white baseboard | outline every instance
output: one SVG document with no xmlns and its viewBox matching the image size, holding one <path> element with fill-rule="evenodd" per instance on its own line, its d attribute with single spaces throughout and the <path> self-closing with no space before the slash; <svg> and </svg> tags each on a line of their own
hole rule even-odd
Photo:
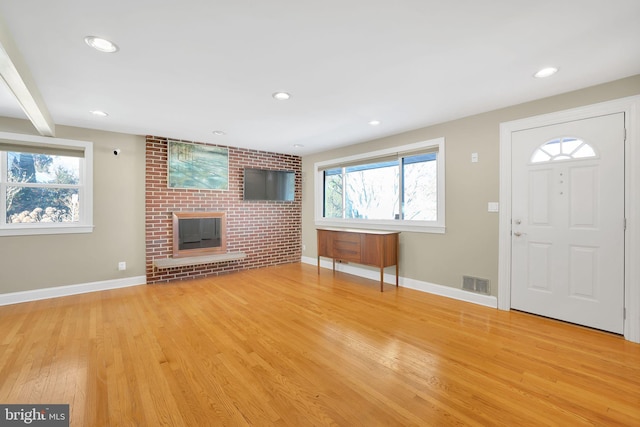
<svg viewBox="0 0 640 427">
<path fill-rule="evenodd" d="M 91 292 L 122 288 L 146 284 L 146 275 L 126 278 L 80 284 L 47 288 L 25 291 L 2 294 L 0 294 L 0 306 L 39 300 L 73 295 Z"/>
<path fill-rule="evenodd" d="M 478 294 L 460 289 L 431 283 L 408 278 L 399 277 L 399 286 L 400 286 L 454 299 L 493 308 L 497 308 L 497 297 Z M 336 263 L 336 271 L 340 271 L 346 273 L 374 280 L 379 280 L 379 271 L 369 269 L 356 265 L 340 263 Z M 317 265 L 317 258 L 302 256 L 300 262 L 313 265 Z M 384 273 L 384 283 L 395 284 L 395 274 Z M 321 258 L 320 267 L 325 268 L 332 269 L 332 260 Z"/>
<path fill-rule="evenodd" d="M 136 276 L 127 278 L 73 285 L 39 289 L 12 293 L 0 294 L 0 306 L 73 295 L 104 290 L 115 289 L 146 284 L 146 276 Z M 497 298 L 493 296 L 482 295 L 455 288 L 407 278 L 399 277 L 400 286 L 450 298 L 493 308 L 497 308 Z M 379 271 L 365 268 L 357 265 L 337 263 L 336 270 L 373 280 L 379 280 Z M 395 284 L 395 278 L 394 274 L 384 273 L 384 283 Z M 301 257 L 301 262 L 317 266 L 317 258 L 307 257 Z M 332 269 L 332 262 L 327 259 L 321 259 L 321 268 Z"/>
</svg>

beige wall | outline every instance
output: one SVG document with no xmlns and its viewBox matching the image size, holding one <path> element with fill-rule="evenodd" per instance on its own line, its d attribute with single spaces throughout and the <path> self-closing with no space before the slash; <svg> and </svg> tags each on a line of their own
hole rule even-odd
<svg viewBox="0 0 640 427">
<path fill-rule="evenodd" d="M 141 276 L 145 276 L 144 184 L 145 162 L 145 137 L 61 126 L 56 126 L 56 137 L 94 142 L 94 232 L 85 234 L 21 236 L 0 236 L 0 293 L 6 293 Z M 0 130 L 26 134 L 37 134 L 29 121 L 4 118 L 0 118 Z M 118 271 L 117 265 L 119 261 L 127 261 L 127 271 Z M 122 152 L 117 157 L 112 154 L 114 148 L 121 148 Z"/>
<path fill-rule="evenodd" d="M 303 257 L 317 257 L 314 217 L 314 162 L 342 157 L 441 137 L 445 137 L 446 165 L 446 231 L 445 235 L 403 232 L 400 237 L 400 276 L 407 278 L 461 289 L 463 274 L 490 279 L 492 295 L 497 295 L 498 259 L 498 213 L 487 213 L 487 203 L 498 201 L 499 189 L 499 124 L 504 122 L 596 103 L 628 96 L 640 94 L 640 75 L 577 91 L 420 129 L 397 135 L 343 148 L 303 157 L 303 243 L 306 247 Z M 471 163 L 471 155 L 474 151 L 479 154 L 479 163 Z"/>
<path fill-rule="evenodd" d="M 498 267 L 498 214 L 487 212 L 487 201 L 498 201 L 499 151 L 499 123 L 623 97 L 640 94 L 640 75 L 582 90 L 417 130 L 394 136 L 309 156 L 303 157 L 303 242 L 306 246 L 303 256 L 316 257 L 315 245 L 313 166 L 314 162 L 415 142 L 442 136 L 446 138 L 446 186 L 447 232 L 443 235 L 403 232 L 401 236 L 401 276 L 417 280 L 460 288 L 462 275 L 472 275 L 491 279 L 492 293 L 496 295 Z M 145 275 L 144 193 L 145 149 L 144 137 L 61 126 L 57 126 L 57 137 L 94 141 L 94 232 L 89 234 L 0 237 L 0 293 L 5 293 L 141 276 Z M 0 131 L 34 134 L 33 126 L 27 121 L 0 117 Z M 124 273 L 117 270 L 117 261 L 126 261 L 128 268 Z M 479 153 L 480 163 L 471 164 L 471 152 Z M 122 148 L 122 154 L 116 158 L 111 152 L 116 147 Z"/>
</svg>

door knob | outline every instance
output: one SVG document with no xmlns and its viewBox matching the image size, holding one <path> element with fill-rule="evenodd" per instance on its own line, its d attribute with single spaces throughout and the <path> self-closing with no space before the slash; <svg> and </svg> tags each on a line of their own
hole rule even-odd
<svg viewBox="0 0 640 427">
<path fill-rule="evenodd" d="M 519 232 L 514 232 L 513 234 L 517 237 L 519 237 L 523 235 L 523 233 Z"/>
</svg>

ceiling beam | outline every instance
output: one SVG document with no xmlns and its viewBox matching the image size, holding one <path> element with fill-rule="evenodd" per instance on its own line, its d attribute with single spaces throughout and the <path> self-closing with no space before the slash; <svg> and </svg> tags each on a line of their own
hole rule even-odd
<svg viewBox="0 0 640 427">
<path fill-rule="evenodd" d="M 55 136 L 55 125 L 31 74 L 13 40 L 1 16 L 0 19 L 0 75 L 11 91 L 27 116 L 39 133 L 43 136 Z"/>
</svg>

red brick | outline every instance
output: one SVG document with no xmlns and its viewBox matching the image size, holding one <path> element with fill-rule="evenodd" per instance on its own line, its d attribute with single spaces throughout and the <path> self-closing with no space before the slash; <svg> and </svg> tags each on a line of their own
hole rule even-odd
<svg viewBox="0 0 640 427">
<path fill-rule="evenodd" d="M 218 190 L 178 189 L 167 188 L 167 146 L 169 139 L 157 136 L 147 136 L 146 151 L 146 267 L 148 283 L 157 283 L 223 274 L 230 272 L 299 261 L 301 254 L 301 211 L 302 201 L 301 158 L 297 156 L 229 147 L 229 189 L 225 191 Z M 153 260 L 168 257 L 172 252 L 172 226 L 171 215 L 172 211 L 224 211 L 227 215 L 227 247 L 229 251 L 242 251 L 249 255 L 245 260 L 208 265 L 159 270 L 153 268 Z M 295 198 L 293 202 L 246 202 L 242 200 L 243 184 L 243 171 L 246 167 L 296 171 Z"/>
</svg>

